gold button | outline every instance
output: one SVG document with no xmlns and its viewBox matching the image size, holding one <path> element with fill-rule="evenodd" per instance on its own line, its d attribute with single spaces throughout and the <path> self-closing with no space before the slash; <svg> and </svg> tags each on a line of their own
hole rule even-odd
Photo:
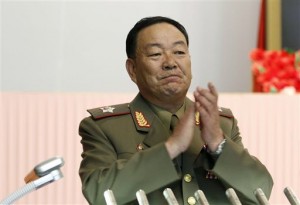
<svg viewBox="0 0 300 205">
<path fill-rule="evenodd" d="M 195 205 L 196 203 L 196 199 L 193 197 L 189 197 L 188 200 L 188 204 L 191 205 Z"/>
<path fill-rule="evenodd" d="M 191 182 L 192 178 L 193 177 L 189 174 L 185 174 L 184 177 L 184 181 L 187 182 Z"/>
<path fill-rule="evenodd" d="M 137 148 L 136 146 L 137 151 L 140 151 L 144 149 L 142 144 L 141 143 L 137 145 Z"/>
</svg>

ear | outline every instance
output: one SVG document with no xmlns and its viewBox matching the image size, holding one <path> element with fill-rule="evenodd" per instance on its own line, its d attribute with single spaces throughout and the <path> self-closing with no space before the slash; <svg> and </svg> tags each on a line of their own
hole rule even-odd
<svg viewBox="0 0 300 205">
<path fill-rule="evenodd" d="M 130 58 L 129 57 L 126 61 L 126 68 L 129 75 L 132 81 L 136 83 L 136 69 L 134 60 Z"/>
</svg>

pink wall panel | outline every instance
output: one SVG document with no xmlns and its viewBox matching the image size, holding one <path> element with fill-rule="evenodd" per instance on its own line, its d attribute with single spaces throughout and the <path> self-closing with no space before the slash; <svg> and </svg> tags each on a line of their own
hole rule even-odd
<svg viewBox="0 0 300 205">
<path fill-rule="evenodd" d="M 245 146 L 249 149 L 250 153 L 258 157 L 268 168 L 274 179 L 274 187 L 271 199 L 272 204 L 289 204 L 283 193 L 283 189 L 287 186 L 291 187 L 296 192 L 298 197 L 300 197 L 300 95 L 295 95 L 257 94 L 228 94 L 220 96 L 221 105 L 230 107 L 239 121 L 239 125 Z"/>
<path fill-rule="evenodd" d="M 1 200 L 18 188 L 24 186 L 24 176 L 37 164 L 45 160 L 54 156 L 61 156 L 65 159 L 65 164 L 61 170 L 64 174 L 64 178 L 38 190 L 17 201 L 17 204 L 87 204 L 81 193 L 81 184 L 78 173 L 79 164 L 81 159 L 81 150 L 80 137 L 78 134 L 78 126 L 82 118 L 88 115 L 86 109 L 104 105 L 125 102 L 133 98 L 134 95 L 126 94 L 107 94 L 103 93 L 99 94 L 87 93 L 88 94 L 78 93 L 1 93 L 0 120 L 0 135 L 1 139 L 0 148 L 0 161 L 1 165 L 0 174 L 0 198 Z"/>
<path fill-rule="evenodd" d="M 133 98 L 136 94 L 116 93 L 0 93 L 0 140 L 0 161 L 1 165 L 0 174 L 0 201 L 18 188 L 24 185 L 24 176 L 38 163 L 54 156 L 62 156 L 66 162 L 63 168 L 64 178 L 54 183 L 40 189 L 19 200 L 16 204 L 87 204 L 81 193 L 81 185 L 78 173 L 78 169 L 81 158 L 81 150 L 80 137 L 78 133 L 78 126 L 81 119 L 88 115 L 85 109 L 106 105 L 127 102 Z M 245 146 L 267 166 L 273 176 L 275 184 L 271 200 L 271 204 L 289 204 L 282 191 L 284 187 L 289 186 L 300 196 L 300 150 L 300 96 L 273 95 L 261 94 L 224 94 L 220 95 L 220 105 L 224 107 L 230 107 L 238 119 Z"/>
</svg>

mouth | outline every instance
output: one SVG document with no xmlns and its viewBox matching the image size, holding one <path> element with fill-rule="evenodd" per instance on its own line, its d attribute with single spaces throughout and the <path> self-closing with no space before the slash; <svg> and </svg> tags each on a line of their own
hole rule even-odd
<svg viewBox="0 0 300 205">
<path fill-rule="evenodd" d="M 171 75 L 162 76 L 161 79 L 165 79 L 176 78 L 181 78 L 181 76 L 179 75 L 173 74 L 169 74 Z"/>
<path fill-rule="evenodd" d="M 181 81 L 182 77 L 183 76 L 172 74 L 171 75 L 167 75 L 162 77 L 161 80 L 166 83 L 179 83 Z"/>
</svg>

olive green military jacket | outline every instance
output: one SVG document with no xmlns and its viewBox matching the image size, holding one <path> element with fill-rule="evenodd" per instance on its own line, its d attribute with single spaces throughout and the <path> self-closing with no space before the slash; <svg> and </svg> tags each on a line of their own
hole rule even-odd
<svg viewBox="0 0 300 205">
<path fill-rule="evenodd" d="M 163 196 L 163 190 L 168 187 L 172 189 L 180 204 L 195 204 L 194 192 L 199 189 L 203 191 L 211 205 L 229 204 L 225 194 L 226 189 L 231 187 L 235 190 L 243 205 L 258 203 L 253 193 L 257 188 L 262 188 L 267 197 L 270 196 L 273 183 L 272 179 L 265 166 L 249 154 L 243 146 L 236 120 L 230 110 L 224 108 L 220 109 L 220 122 L 226 141 L 222 153 L 217 157 L 211 155 L 206 151 L 203 141 L 201 140 L 199 127 L 195 126 L 194 137 L 190 147 L 175 160 L 171 160 L 164 144 L 170 133 L 140 94 L 130 103 L 98 108 L 89 110 L 91 116 L 84 119 L 80 122 L 79 133 L 82 138 L 81 142 L 83 147 L 82 158 L 79 173 L 81 178 L 83 194 L 90 204 L 105 205 L 104 192 L 108 189 L 112 190 L 118 204 L 138 204 L 135 193 L 141 189 L 145 191 L 151 205 L 163 205 L 168 203 Z M 193 106 L 193 102 L 186 98 L 187 107 Z"/>
</svg>

